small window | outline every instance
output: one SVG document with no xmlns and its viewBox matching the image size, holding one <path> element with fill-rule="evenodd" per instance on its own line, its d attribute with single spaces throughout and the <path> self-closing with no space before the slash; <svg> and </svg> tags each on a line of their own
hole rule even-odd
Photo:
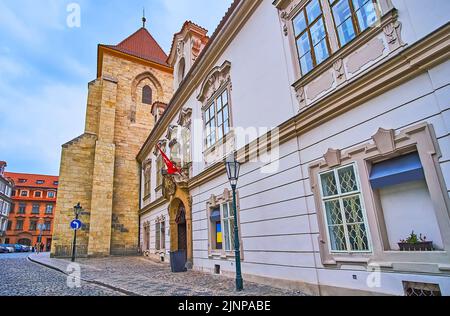
<svg viewBox="0 0 450 316">
<path fill-rule="evenodd" d="M 294 32 L 302 75 L 306 74 L 329 57 L 330 51 L 325 23 L 323 17 L 321 5 L 319 0 L 312 0 L 305 8 L 301 10 L 293 20 Z"/>
<path fill-rule="evenodd" d="M 54 185 L 59 185 L 59 182 L 58 181 L 54 181 L 53 184 Z"/>
<path fill-rule="evenodd" d="M 354 39 L 357 35 L 376 23 L 378 19 L 377 6 L 377 0 L 328 0 L 332 8 L 335 25 L 341 47 L 342 47 Z"/>
<path fill-rule="evenodd" d="M 34 194 L 35 197 L 37 198 L 41 198 L 42 196 L 42 192 L 38 191 L 37 190 Z"/>
<path fill-rule="evenodd" d="M 19 181 L 17 182 L 21 183 L 25 183 L 28 181 L 25 179 L 19 179 Z"/>
<path fill-rule="evenodd" d="M 19 207 L 18 214 L 25 214 L 26 210 L 26 204 L 21 203 L 20 205 L 19 203 Z"/>
<path fill-rule="evenodd" d="M 45 183 L 45 181 L 43 180 L 38 180 L 37 179 L 36 184 L 41 185 Z"/>
<path fill-rule="evenodd" d="M 52 199 L 55 198 L 55 192 L 54 191 L 50 191 L 48 192 L 47 193 L 47 197 Z"/>
<path fill-rule="evenodd" d="M 16 231 L 22 231 L 23 229 L 23 224 L 24 224 L 23 220 L 18 220 L 16 223 Z"/>
<path fill-rule="evenodd" d="M 32 214 L 39 214 L 40 210 L 39 204 L 33 204 L 32 209 Z"/>
<path fill-rule="evenodd" d="M 418 297 L 441 297 L 442 295 L 439 285 L 435 284 L 420 283 L 414 282 L 403 282 L 405 292 L 405 296 Z"/>
<path fill-rule="evenodd" d="M 54 206 L 50 204 L 46 206 L 46 212 L 44 212 L 48 215 L 54 214 L 53 213 Z"/>
<path fill-rule="evenodd" d="M 142 103 L 150 105 L 152 104 L 152 88 L 151 90 L 150 86 L 147 85 L 143 87 L 142 94 Z"/>
<path fill-rule="evenodd" d="M 37 221 L 31 221 L 30 224 L 30 228 L 29 230 L 33 232 L 37 231 Z"/>
<path fill-rule="evenodd" d="M 22 190 L 20 196 L 23 197 L 28 197 L 28 191 L 23 190 L 23 192 Z"/>
<path fill-rule="evenodd" d="M 160 222 L 156 222 L 155 229 L 155 249 L 159 251 L 160 249 L 161 251 L 161 227 Z"/>
<path fill-rule="evenodd" d="M 328 232 L 329 243 L 331 252 L 343 253 L 362 252 L 370 252 L 370 248 L 367 222 L 362 195 L 355 165 L 352 165 L 335 169 L 321 174 L 319 178 L 321 189 L 322 200 Z"/>
</svg>

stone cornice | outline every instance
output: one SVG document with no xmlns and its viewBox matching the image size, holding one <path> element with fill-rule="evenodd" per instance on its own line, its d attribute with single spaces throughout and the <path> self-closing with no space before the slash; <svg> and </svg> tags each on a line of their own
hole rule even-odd
<svg viewBox="0 0 450 316">
<path fill-rule="evenodd" d="M 149 204 L 139 211 L 139 215 L 142 216 L 148 213 L 154 209 L 168 203 L 168 201 L 163 197 L 162 197 L 158 199 Z"/>
</svg>

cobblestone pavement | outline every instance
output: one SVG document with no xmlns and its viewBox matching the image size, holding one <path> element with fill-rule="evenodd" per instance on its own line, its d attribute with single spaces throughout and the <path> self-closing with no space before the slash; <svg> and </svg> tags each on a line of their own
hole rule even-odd
<svg viewBox="0 0 450 316">
<path fill-rule="evenodd" d="M 81 278 L 84 280 L 93 281 L 121 291 L 130 294 L 149 296 L 267 296 L 305 296 L 301 292 L 286 290 L 268 286 L 245 282 L 245 291 L 238 294 L 235 290 L 235 280 L 221 276 L 208 274 L 195 271 L 189 271 L 185 273 L 171 273 L 169 266 L 164 264 L 155 263 L 144 258 L 140 257 L 113 257 L 103 259 L 83 259 L 77 260 L 81 267 Z M 65 260 L 50 259 L 45 254 L 32 259 L 47 265 L 53 266 L 64 272 L 69 262 Z"/>
<path fill-rule="evenodd" d="M 0 254 L 0 296 L 117 296 L 122 294 L 112 290 L 88 283 L 82 283 L 81 288 L 72 289 L 67 286 L 66 281 L 66 276 L 59 272 L 28 261 L 28 254 Z"/>
</svg>

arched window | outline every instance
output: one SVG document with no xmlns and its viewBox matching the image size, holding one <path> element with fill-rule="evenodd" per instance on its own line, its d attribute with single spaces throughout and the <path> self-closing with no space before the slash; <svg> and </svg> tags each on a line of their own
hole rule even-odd
<svg viewBox="0 0 450 316">
<path fill-rule="evenodd" d="M 152 89 L 147 85 L 143 87 L 142 98 L 142 103 L 151 105 L 152 103 Z"/>
<path fill-rule="evenodd" d="M 179 63 L 178 74 L 178 84 L 181 84 L 182 80 L 183 81 L 185 74 L 185 58 L 181 59 Z"/>
</svg>

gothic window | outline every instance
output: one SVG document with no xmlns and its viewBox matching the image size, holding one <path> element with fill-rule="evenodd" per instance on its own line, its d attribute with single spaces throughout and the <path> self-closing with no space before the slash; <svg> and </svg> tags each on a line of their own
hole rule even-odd
<svg viewBox="0 0 450 316">
<path fill-rule="evenodd" d="M 160 228 L 161 228 L 160 222 L 156 222 L 155 229 L 155 249 L 157 250 L 161 250 L 161 232 Z"/>
<path fill-rule="evenodd" d="M 327 226 L 330 250 L 337 253 L 342 252 L 346 253 L 359 252 L 370 252 L 370 247 L 368 233 L 368 228 L 363 200 L 355 164 L 339 168 L 337 168 L 319 175 L 323 207 Z"/>
<path fill-rule="evenodd" d="M 147 223 L 144 227 L 144 250 L 149 251 L 150 249 L 150 228 Z"/>
<path fill-rule="evenodd" d="M 151 90 L 150 86 L 147 85 L 143 87 L 142 94 L 142 103 L 150 105 L 152 104 L 152 88 Z"/>
<path fill-rule="evenodd" d="M 364 31 L 378 21 L 377 0 L 328 0 L 332 8 L 335 25 L 341 47 L 344 46 L 351 41 L 360 33 Z"/>
<path fill-rule="evenodd" d="M 327 33 L 326 31 L 322 8 L 319 0 L 311 0 L 293 19 L 294 32 L 297 48 L 301 71 L 303 75 L 307 74 L 309 72 L 315 67 L 320 64 L 330 56 L 330 51 Z"/>
</svg>

